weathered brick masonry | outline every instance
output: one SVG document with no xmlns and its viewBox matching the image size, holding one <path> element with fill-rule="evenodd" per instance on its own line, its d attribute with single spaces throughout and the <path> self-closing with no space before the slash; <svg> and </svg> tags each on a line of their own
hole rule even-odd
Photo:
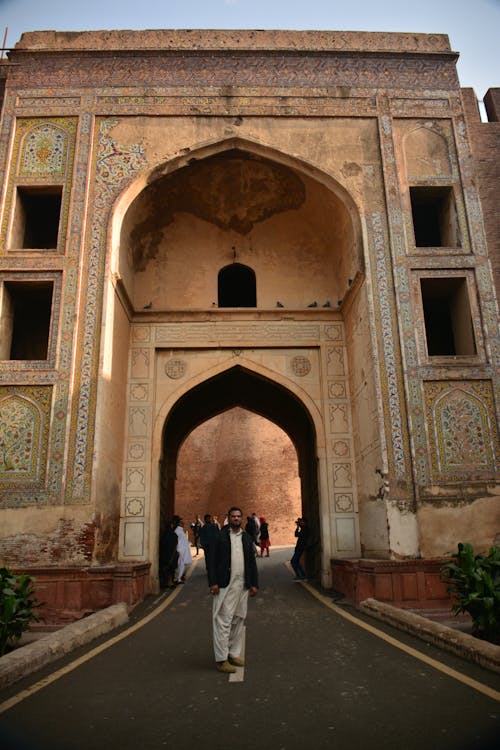
<svg viewBox="0 0 500 750">
<path fill-rule="evenodd" d="M 498 187 L 500 183 L 500 162 L 498 157 L 500 150 L 500 88 L 489 89 L 484 99 L 488 122 L 481 122 L 476 98 L 473 89 L 462 89 L 462 94 L 476 172 L 481 199 L 481 203 L 490 259 L 492 265 L 495 281 L 497 300 L 500 300 L 500 216 L 498 194 Z"/>
</svg>

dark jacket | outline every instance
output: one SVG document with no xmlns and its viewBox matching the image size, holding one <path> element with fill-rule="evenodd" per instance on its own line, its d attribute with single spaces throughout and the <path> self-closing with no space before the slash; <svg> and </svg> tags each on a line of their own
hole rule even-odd
<svg viewBox="0 0 500 750">
<path fill-rule="evenodd" d="M 309 529 L 307 525 L 296 528 L 295 532 L 295 536 L 297 539 L 295 550 L 303 552 L 309 545 Z"/>
<path fill-rule="evenodd" d="M 209 586 L 217 585 L 221 588 L 226 588 L 229 584 L 231 572 L 231 541 L 229 537 L 230 531 L 229 524 L 220 530 L 214 543 L 209 546 L 207 565 L 207 569 Z M 242 538 L 244 561 L 244 566 L 245 588 L 258 587 L 258 577 L 254 546 L 251 536 L 242 530 Z"/>
<path fill-rule="evenodd" d="M 218 526 L 214 523 L 206 523 L 201 528 L 199 537 L 201 545 L 204 547 L 207 547 L 214 542 L 218 535 L 219 531 Z"/>
</svg>

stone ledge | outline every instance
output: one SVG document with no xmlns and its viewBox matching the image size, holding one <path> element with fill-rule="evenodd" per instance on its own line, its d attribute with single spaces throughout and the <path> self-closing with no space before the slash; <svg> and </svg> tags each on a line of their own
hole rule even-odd
<svg viewBox="0 0 500 750">
<path fill-rule="evenodd" d="M 451 51 L 449 39 L 446 34 L 391 32 L 294 30 L 209 29 L 151 29 L 143 30 L 49 31 L 35 31 L 25 32 L 15 46 L 16 51 L 53 51 L 100 50 L 118 52 L 130 50 L 153 50 L 158 53 L 167 50 L 256 50 L 266 52 L 279 50 L 304 51 L 350 51 L 416 53 L 431 54 L 435 52 L 446 54 L 456 58 L 457 54 Z"/>
<path fill-rule="evenodd" d="M 70 624 L 33 642 L 18 648 L 0 658 L 0 688 L 4 688 L 27 675 L 58 659 L 79 647 L 88 643 L 94 639 L 126 623 L 129 618 L 127 605 L 123 603 L 118 603 L 76 622 Z"/>
<path fill-rule="evenodd" d="M 424 640 L 492 671 L 500 673 L 500 647 L 444 625 L 416 614 L 373 599 L 366 599 L 358 605 L 360 610 L 380 620 L 412 634 Z"/>
</svg>

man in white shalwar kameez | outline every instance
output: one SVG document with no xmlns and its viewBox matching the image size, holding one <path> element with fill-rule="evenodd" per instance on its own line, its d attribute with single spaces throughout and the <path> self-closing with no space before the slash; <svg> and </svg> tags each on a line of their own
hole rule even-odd
<svg viewBox="0 0 500 750">
<path fill-rule="evenodd" d="M 257 569 L 252 538 L 241 528 L 242 514 L 240 508 L 232 507 L 228 513 L 228 524 L 221 530 L 213 547 L 210 551 L 207 568 L 210 591 L 214 597 L 212 617 L 213 623 L 213 642 L 216 665 L 219 671 L 229 673 L 236 671 L 235 666 L 243 666 L 245 660 L 241 657 L 244 623 L 247 615 L 248 597 L 256 595 L 258 587 Z"/>
<path fill-rule="evenodd" d="M 174 516 L 172 520 L 172 525 L 178 538 L 177 549 L 178 555 L 177 566 L 174 583 L 183 583 L 183 577 L 186 569 L 192 562 L 192 556 L 189 541 L 182 525 L 182 519 L 178 516 Z"/>
</svg>

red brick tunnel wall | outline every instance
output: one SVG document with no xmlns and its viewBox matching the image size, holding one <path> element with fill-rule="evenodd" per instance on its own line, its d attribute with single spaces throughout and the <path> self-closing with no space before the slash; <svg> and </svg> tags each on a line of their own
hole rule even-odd
<svg viewBox="0 0 500 750">
<path fill-rule="evenodd" d="M 245 517 L 253 512 L 268 519 L 272 545 L 294 545 L 294 521 L 301 513 L 300 484 L 297 455 L 293 445 L 286 433 L 269 420 L 240 408 L 234 408 L 203 423 L 190 434 L 180 449 L 177 466 L 175 512 L 184 518 L 186 529 L 197 514 L 202 518 L 205 513 L 216 515 L 222 524 L 227 509 L 233 504 L 240 505 Z"/>
</svg>

